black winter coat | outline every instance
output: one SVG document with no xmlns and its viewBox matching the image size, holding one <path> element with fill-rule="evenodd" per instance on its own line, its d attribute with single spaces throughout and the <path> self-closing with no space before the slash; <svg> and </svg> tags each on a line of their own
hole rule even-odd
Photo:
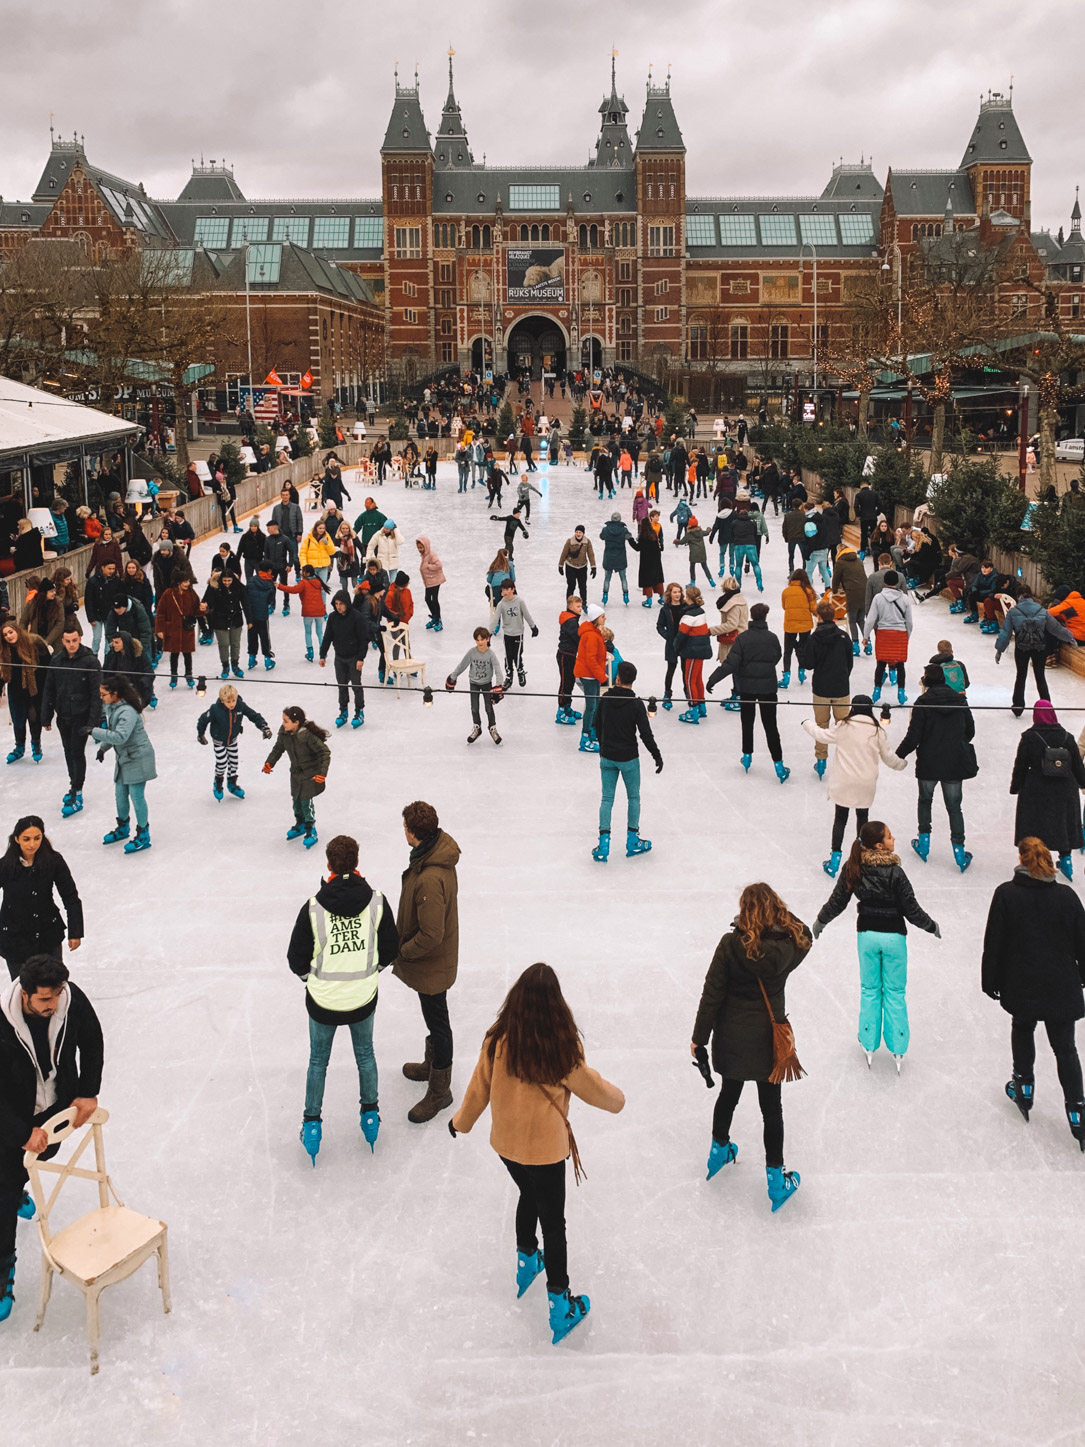
<svg viewBox="0 0 1085 1447">
<path fill-rule="evenodd" d="M 1059 725 L 1045 726 L 1035 725 L 1022 733 L 1011 776 L 1010 793 L 1018 796 L 1016 813 L 1014 843 L 1031 836 L 1039 837 L 1054 854 L 1063 855 L 1082 847 L 1083 839 L 1080 789 L 1085 788 L 1085 767 L 1073 736 Z M 1042 772 L 1046 747 L 1065 749 L 1069 756 L 1069 778 L 1049 777 Z"/>
<path fill-rule="evenodd" d="M 137 526 L 126 532 L 122 540 L 124 547 L 129 557 L 145 568 L 151 562 L 153 554 L 152 544 L 141 527 Z"/>
<path fill-rule="evenodd" d="M 0 954 L 11 960 L 21 962 L 35 953 L 59 954 L 63 939 L 83 939 L 84 924 L 82 906 L 77 887 L 63 856 L 54 852 L 52 860 L 27 867 L 20 860 L 0 861 L 0 888 L 3 892 L 3 901 L 0 905 Z M 67 925 L 54 900 L 54 887 L 60 895 L 67 918 Z"/>
<path fill-rule="evenodd" d="M 250 528 L 242 536 L 237 547 L 237 557 L 243 561 L 247 560 L 255 566 L 265 557 L 267 537 L 260 529 L 254 530 Z"/>
<path fill-rule="evenodd" d="M 829 899 L 818 914 L 817 921 L 822 927 L 843 912 L 853 894 L 858 903 L 857 931 L 907 934 L 905 920 L 933 934 L 936 924 L 918 904 L 911 885 L 896 855 L 863 849 L 860 879 L 853 890 L 847 883 L 847 868 L 842 871 Z"/>
<path fill-rule="evenodd" d="M 937 685 L 924 691 L 914 702 L 908 729 L 896 751 L 898 757 L 905 758 L 912 752 L 916 753 L 916 777 L 921 780 L 954 781 L 974 778 L 979 773 L 973 740 L 975 732 L 974 718 L 963 695 L 944 685 Z"/>
<path fill-rule="evenodd" d="M 828 548 L 832 553 L 842 543 L 842 528 L 840 514 L 833 507 L 823 511 L 818 515 L 819 535 L 817 542 L 820 548 Z"/>
<path fill-rule="evenodd" d="M 808 636 L 808 664 L 812 670 L 812 693 L 821 698 L 840 698 L 850 695 L 850 678 L 854 659 L 850 639 L 835 623 L 821 621 Z"/>
<path fill-rule="evenodd" d="M 731 527 L 731 543 L 735 546 L 756 546 L 759 537 L 756 522 L 749 512 L 736 511 L 733 517 Z"/>
<path fill-rule="evenodd" d="M 335 657 L 354 659 L 364 655 L 368 646 L 368 629 L 360 612 L 349 606 L 343 615 L 334 607 L 327 618 L 319 651 L 320 659 L 326 659 L 329 651 L 334 648 Z"/>
<path fill-rule="evenodd" d="M 92 1005 L 79 987 L 69 981 L 70 1003 L 56 1047 L 56 1101 L 47 1114 L 52 1115 L 69 1105 L 73 1099 L 97 1097 L 100 1091 L 103 1062 L 103 1041 L 100 1023 Z M 0 1011 L 0 1144 L 21 1168 L 21 1151 L 35 1125 L 36 1073 L 34 1062 L 6 1016 Z"/>
<path fill-rule="evenodd" d="M 323 882 L 314 897 L 331 913 L 340 917 L 358 917 L 369 905 L 375 891 L 359 873 L 346 876 L 336 875 Z M 288 963 L 292 972 L 304 980 L 309 973 L 313 959 L 314 941 L 309 905 L 307 901 L 299 910 L 288 946 Z M 394 910 L 385 895 L 384 906 L 377 929 L 376 951 L 378 972 L 393 963 L 399 952 L 399 939 Z M 306 991 L 306 1004 L 309 1015 L 321 1023 L 334 1025 L 347 1024 L 367 1018 L 377 1007 L 377 994 L 370 1002 L 356 1010 L 335 1012 L 319 1006 Z"/>
<path fill-rule="evenodd" d="M 64 722 L 90 726 L 96 726 L 101 721 L 102 707 L 99 691 L 101 670 L 98 658 L 89 648 L 81 645 L 71 658 L 62 647 L 55 653 L 45 674 L 42 695 L 41 715 L 43 724 L 51 725 L 54 715 Z"/>
<path fill-rule="evenodd" d="M 103 673 L 117 672 L 124 675 L 140 697 L 142 704 L 145 708 L 152 694 L 154 685 L 154 674 L 148 657 L 143 651 L 141 644 L 125 631 L 121 631 L 114 635 L 122 641 L 122 649 L 118 651 L 110 647 L 106 652 Z"/>
<path fill-rule="evenodd" d="M 664 575 L 662 558 L 663 540 L 646 518 L 638 531 L 637 540 L 629 544 L 639 553 L 638 576 L 638 585 L 641 589 L 663 587 Z"/>
<path fill-rule="evenodd" d="M 139 640 L 145 656 L 149 657 L 152 650 L 152 629 L 149 616 L 142 604 L 134 599 L 130 599 L 128 608 L 122 615 L 111 609 L 105 621 L 105 637 L 108 644 L 114 637 L 123 632 Z"/>
<path fill-rule="evenodd" d="M 982 962 L 982 989 L 988 994 L 998 993 L 1003 1009 L 1012 1015 L 1044 1021 L 1069 1021 L 1085 1017 L 1085 1003 L 1082 986 L 1085 981 L 1085 909 L 1075 891 L 1060 882 L 1034 879 L 1023 871 L 1016 871 L 1012 879 L 997 887 L 991 900 L 985 935 Z"/>
<path fill-rule="evenodd" d="M 731 1080 L 767 1080 L 773 1069 L 772 1023 L 758 981 L 763 981 L 775 1021 L 783 1022 L 786 1017 L 785 984 L 788 975 L 801 963 L 812 944 L 808 931 L 799 946 L 784 932 L 767 932 L 761 940 L 762 957 L 753 961 L 748 957 L 740 932 L 736 929 L 721 938 L 706 976 L 692 1036 L 693 1043 L 706 1046 L 712 1035 L 712 1062 L 718 1074 Z"/>
<path fill-rule="evenodd" d="M 245 703 L 239 694 L 234 709 L 230 710 L 219 698 L 199 717 L 197 724 L 197 738 L 201 737 L 209 727 L 211 738 L 226 745 L 237 739 L 243 731 L 244 720 L 248 718 L 258 729 L 265 730 L 268 726 L 265 719 Z"/>
<path fill-rule="evenodd" d="M 207 618 L 213 630 L 228 630 L 241 627 L 250 621 L 248 603 L 241 584 L 235 581 L 232 585 L 225 585 L 220 582 L 217 586 L 209 586 L 204 595 L 203 600 L 208 606 Z"/>
<path fill-rule="evenodd" d="M 733 675 L 738 694 L 776 695 L 778 685 L 776 667 L 782 655 L 782 646 L 779 638 L 769 630 L 767 620 L 751 620 L 747 629 L 739 635 L 726 658 L 716 671 L 723 676 Z"/>
<path fill-rule="evenodd" d="M 666 602 L 658 610 L 656 616 L 656 631 L 665 641 L 665 659 L 669 662 L 679 657 L 677 645 L 679 624 L 684 613 L 688 611 L 689 605 L 683 602 L 677 605 Z"/>
<path fill-rule="evenodd" d="M 84 609 L 88 620 L 91 624 L 104 622 L 109 615 L 114 597 L 121 591 L 123 586 L 116 575 L 108 578 L 98 570 L 85 582 L 84 593 Z"/>
<path fill-rule="evenodd" d="M 557 649 L 557 654 L 575 658 L 578 651 L 579 639 L 579 627 L 581 620 L 581 614 L 576 614 L 569 611 L 567 616 L 563 615 L 559 623 L 559 631 Z"/>
</svg>

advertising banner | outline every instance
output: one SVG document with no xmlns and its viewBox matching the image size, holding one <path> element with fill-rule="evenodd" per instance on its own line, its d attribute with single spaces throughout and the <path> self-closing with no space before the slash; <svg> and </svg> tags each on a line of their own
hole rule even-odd
<svg viewBox="0 0 1085 1447">
<path fill-rule="evenodd" d="M 509 247 L 506 251 L 506 289 L 508 303 L 565 303 L 565 253 L 563 248 L 531 247 Z"/>
</svg>

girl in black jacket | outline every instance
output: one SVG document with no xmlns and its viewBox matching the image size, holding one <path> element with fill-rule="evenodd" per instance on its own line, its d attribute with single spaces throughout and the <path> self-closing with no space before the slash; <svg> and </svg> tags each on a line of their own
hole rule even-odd
<svg viewBox="0 0 1085 1447">
<path fill-rule="evenodd" d="M 678 643 L 678 633 L 680 621 L 687 608 L 682 585 L 670 582 L 665 588 L 661 607 L 656 617 L 656 631 L 664 639 L 666 670 L 662 707 L 669 712 L 672 708 L 672 686 L 674 674 L 679 662 Z"/>
<path fill-rule="evenodd" d="M 756 1080 L 764 1128 L 764 1142 L 769 1196 L 774 1212 L 790 1198 L 801 1184 L 799 1174 L 784 1170 L 781 1084 L 769 1080 L 774 1071 L 773 1023 L 786 1020 L 785 983 L 788 975 L 802 962 L 812 945 L 810 932 L 766 883 L 757 883 L 744 888 L 732 930 L 719 941 L 705 980 L 692 1036 L 691 1051 L 695 1059 L 712 1038 L 712 1063 L 722 1079 L 713 1119 L 712 1143 L 708 1160 L 708 1180 L 737 1157 L 738 1149 L 729 1134 L 733 1114 L 746 1080 Z M 707 1071 L 707 1059 L 702 1055 L 698 1063 Z"/>
<path fill-rule="evenodd" d="M 4 893 L 0 909 L 0 953 L 5 958 L 11 979 L 17 979 L 22 962 L 37 953 L 62 958 L 62 942 L 67 938 L 70 950 L 77 949 L 81 943 L 84 927 L 82 906 L 78 890 L 64 858 L 53 849 L 45 834 L 42 818 L 36 816 L 25 816 L 17 821 L 9 838 L 8 847 L 0 862 L 0 889 Z M 54 900 L 54 888 L 59 892 L 67 918 L 66 924 Z"/>
<path fill-rule="evenodd" d="M 1035 1028 L 1042 1019 L 1055 1057 L 1071 1132 L 1085 1152 L 1085 1106 L 1082 1071 L 1075 1041 L 1075 1022 L 1085 1015 L 1085 909 L 1075 892 L 1056 883 L 1056 872 L 1050 851 L 1041 839 L 1027 836 L 1018 842 L 1019 862 L 1012 880 L 996 887 L 989 911 L 982 958 L 982 991 L 999 1002 L 1012 1019 L 1011 1037 L 1013 1076 L 1004 1088 L 1027 1122 L 1034 1098 Z"/>
<path fill-rule="evenodd" d="M 861 988 L 859 1040 L 865 1052 L 869 1068 L 883 1036 L 896 1061 L 898 1074 L 909 1043 L 910 1035 L 905 994 L 907 979 L 906 920 L 940 938 L 940 927 L 920 908 L 895 851 L 895 841 L 887 825 L 876 820 L 863 823 L 844 869 L 830 897 L 819 913 L 812 930 L 815 940 L 827 923 L 842 913 L 853 895 L 859 905 L 857 922 Z"/>
<path fill-rule="evenodd" d="M 1034 705 L 1032 726 L 1022 734 L 1012 770 L 1010 793 L 1017 796 L 1015 820 L 1015 844 L 1025 837 L 1036 836 L 1058 857 L 1058 867 L 1068 880 L 1072 879 L 1072 850 L 1084 847 L 1079 789 L 1085 789 L 1085 767 L 1073 736 L 1060 725 L 1050 701 L 1040 700 Z"/>
<path fill-rule="evenodd" d="M 942 666 L 930 663 L 923 674 L 923 691 L 912 709 L 908 730 L 895 753 L 903 759 L 915 750 L 918 788 L 918 837 L 911 841 L 911 846 L 924 862 L 928 859 L 932 821 L 932 802 L 935 789 L 940 785 L 950 824 L 951 845 L 959 869 L 963 873 L 972 861 L 972 854 L 965 849 L 965 828 L 962 805 L 964 780 L 977 777 L 978 767 L 974 745 L 975 723 L 965 697 L 946 685 Z"/>
</svg>

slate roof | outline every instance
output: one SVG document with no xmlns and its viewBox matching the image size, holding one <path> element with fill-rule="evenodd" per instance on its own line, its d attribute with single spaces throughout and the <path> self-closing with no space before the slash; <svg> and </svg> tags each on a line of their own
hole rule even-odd
<svg viewBox="0 0 1085 1447">
<path fill-rule="evenodd" d="M 382 153 L 393 152 L 419 152 L 431 150 L 430 139 L 425 123 L 417 85 L 413 88 L 401 88 L 397 80 L 395 100 L 381 148 Z"/>
<path fill-rule="evenodd" d="M 671 104 L 669 79 L 665 87 L 653 87 L 649 84 L 640 128 L 637 133 L 636 150 L 646 152 L 673 151 L 685 151 L 684 140 Z"/>
<path fill-rule="evenodd" d="M 308 250 L 284 241 L 281 245 L 281 262 L 278 280 L 273 283 L 251 283 L 251 294 L 256 295 L 264 293 L 295 293 L 310 294 L 315 291 L 376 306 L 376 299 L 368 282 L 356 273 Z M 197 248 L 198 268 L 193 283 L 198 284 L 204 277 L 219 289 L 235 294 L 244 293 L 246 264 L 244 251 L 202 252 Z M 201 267 L 207 268 L 201 276 Z"/>
<path fill-rule="evenodd" d="M 884 194 L 884 188 L 875 176 L 871 162 L 847 163 L 840 161 L 833 169 L 830 180 L 821 194 L 823 199 L 862 200 L 880 200 Z"/>
<path fill-rule="evenodd" d="M 88 159 L 81 140 L 61 141 L 54 139 L 49 157 L 32 199 L 39 202 L 54 202 L 76 166 L 80 166 L 93 183 L 116 221 L 120 226 L 132 226 L 148 235 L 163 240 L 170 239 L 169 229 L 158 212 L 154 202 L 148 198 L 140 185 L 98 168 Z"/>
<path fill-rule="evenodd" d="M 937 170 L 890 170 L 887 180 L 887 189 L 891 192 L 896 215 L 941 218 L 945 215 L 947 198 L 952 199 L 952 209 L 955 216 L 971 216 L 976 214 L 970 179 L 964 170 L 951 171 Z"/>
<path fill-rule="evenodd" d="M 1012 110 L 1012 99 L 993 91 L 981 104 L 978 119 L 961 161 L 962 169 L 980 163 L 1027 163 L 1031 160 Z"/>
<path fill-rule="evenodd" d="M 192 174 L 177 199 L 183 202 L 187 201 L 209 203 L 236 201 L 241 203 L 246 199 L 236 183 L 233 172 L 228 167 L 212 165 L 208 166 L 193 164 Z"/>
<path fill-rule="evenodd" d="M 38 228 L 44 223 L 52 208 L 52 203 L 43 203 L 0 200 L 0 228 L 13 226 L 18 227 L 28 226 Z"/>
<path fill-rule="evenodd" d="M 478 167 L 470 171 L 443 171 L 434 177 L 433 212 L 436 217 L 462 215 L 492 216 L 498 200 L 508 212 L 509 185 L 555 185 L 559 187 L 560 209 L 556 211 L 539 210 L 539 215 L 564 215 L 571 195 L 574 215 L 594 216 L 603 213 L 633 213 L 636 209 L 635 175 L 631 163 L 628 169 L 606 167 Z"/>
<path fill-rule="evenodd" d="M 474 162 L 462 117 L 461 110 L 454 93 L 452 57 L 449 55 L 449 88 L 437 133 L 434 139 L 435 159 L 437 167 L 462 165 L 471 166 Z"/>
</svg>

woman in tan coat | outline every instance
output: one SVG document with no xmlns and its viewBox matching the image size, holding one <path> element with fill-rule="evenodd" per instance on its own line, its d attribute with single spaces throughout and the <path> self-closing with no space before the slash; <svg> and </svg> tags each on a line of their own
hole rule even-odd
<svg viewBox="0 0 1085 1447">
<path fill-rule="evenodd" d="M 490 1141 L 520 1191 L 516 1220 L 518 1296 L 522 1296 L 539 1273 L 546 1269 L 550 1324 L 554 1344 L 566 1337 L 590 1310 L 589 1297 L 570 1295 L 564 1213 L 566 1160 L 572 1153 L 578 1179 L 579 1162 L 568 1116 L 571 1094 L 598 1108 L 618 1114 L 626 1104 L 623 1093 L 586 1065 L 579 1032 L 554 971 L 542 962 L 527 968 L 513 986 L 485 1038 L 479 1060 L 459 1110 L 450 1123 L 450 1133 L 468 1132 L 489 1103 L 492 1117 Z M 538 1249 L 537 1228 L 541 1226 L 544 1251 Z"/>
</svg>

